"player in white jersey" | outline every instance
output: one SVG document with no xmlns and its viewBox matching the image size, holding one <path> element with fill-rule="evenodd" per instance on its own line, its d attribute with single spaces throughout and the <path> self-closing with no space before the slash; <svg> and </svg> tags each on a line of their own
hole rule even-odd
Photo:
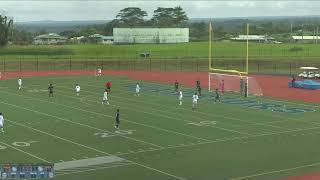
<svg viewBox="0 0 320 180">
<path fill-rule="evenodd" d="M 78 96 L 80 95 L 80 85 L 78 84 L 76 84 L 75 89 L 77 97 Z"/>
<path fill-rule="evenodd" d="M 140 88 L 141 90 L 139 83 L 136 83 L 136 89 L 135 96 L 139 96 Z"/>
<path fill-rule="evenodd" d="M 106 101 L 107 105 L 109 105 L 108 92 L 106 89 L 103 95 L 102 104 L 104 105 Z"/>
<path fill-rule="evenodd" d="M 183 94 L 181 89 L 179 92 L 179 104 L 181 107 L 182 103 Z"/>
<path fill-rule="evenodd" d="M 97 72 L 96 76 L 101 76 L 102 74 L 102 69 L 100 68 L 98 68 L 96 74 Z"/>
<path fill-rule="evenodd" d="M 197 106 L 197 102 L 199 98 L 196 92 L 192 97 L 192 109 L 194 110 Z"/>
<path fill-rule="evenodd" d="M 1 112 L 0 114 L 0 132 L 2 132 L 3 134 L 4 130 L 3 128 L 4 124 L 4 118 Z"/>
<path fill-rule="evenodd" d="M 19 76 L 18 83 L 18 89 L 21 90 L 22 86 L 22 80 Z"/>
</svg>

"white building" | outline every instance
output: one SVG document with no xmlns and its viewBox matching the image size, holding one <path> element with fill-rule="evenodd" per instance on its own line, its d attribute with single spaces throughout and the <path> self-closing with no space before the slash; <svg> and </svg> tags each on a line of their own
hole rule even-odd
<svg viewBox="0 0 320 180">
<path fill-rule="evenodd" d="M 231 40 L 238 41 L 247 41 L 248 38 L 248 41 L 261 42 L 267 42 L 274 41 L 274 38 L 264 35 L 238 35 L 238 37 L 231 38 Z"/>
<path fill-rule="evenodd" d="M 35 37 L 34 39 L 33 37 L 33 43 L 37 45 L 48 45 L 65 44 L 67 42 L 67 38 L 61 36 L 55 33 L 50 33 L 48 34 L 40 35 Z"/>
<path fill-rule="evenodd" d="M 299 42 L 308 43 L 320 42 L 320 36 L 292 36 L 292 38 L 295 42 Z"/>
<path fill-rule="evenodd" d="M 131 44 L 140 43 L 184 43 L 189 42 L 189 28 L 113 28 L 113 31 L 114 43 L 122 44 L 121 43 L 127 44 L 127 43 Z"/>
</svg>

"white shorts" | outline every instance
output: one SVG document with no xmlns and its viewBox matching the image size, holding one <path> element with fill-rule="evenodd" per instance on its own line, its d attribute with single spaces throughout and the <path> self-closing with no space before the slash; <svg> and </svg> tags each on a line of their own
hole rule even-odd
<svg viewBox="0 0 320 180">
<path fill-rule="evenodd" d="M 182 97 L 179 97 L 180 102 L 182 99 Z"/>
<path fill-rule="evenodd" d="M 76 90 L 77 93 L 80 93 L 80 90 Z"/>
<path fill-rule="evenodd" d="M 198 101 L 193 101 L 193 105 L 194 103 L 196 106 L 197 102 Z"/>
<path fill-rule="evenodd" d="M 136 93 L 139 93 L 140 90 L 138 89 L 136 89 Z"/>
<path fill-rule="evenodd" d="M 107 101 L 109 99 L 107 97 L 103 97 L 103 101 Z"/>
<path fill-rule="evenodd" d="M 0 124 L 0 128 L 3 128 L 3 124 Z"/>
</svg>

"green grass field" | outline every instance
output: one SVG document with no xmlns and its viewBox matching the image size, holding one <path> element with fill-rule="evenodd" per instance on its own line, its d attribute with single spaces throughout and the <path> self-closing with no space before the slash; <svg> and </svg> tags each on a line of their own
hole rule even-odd
<svg viewBox="0 0 320 180">
<path fill-rule="evenodd" d="M 320 135 L 319 131 L 320 125 L 318 108 L 305 104 L 296 104 L 268 99 L 259 99 L 263 102 L 274 103 L 291 107 L 316 108 L 315 112 L 296 113 L 274 112 L 269 109 L 256 109 L 234 104 L 220 103 L 214 104 L 212 100 L 200 100 L 198 110 L 191 111 L 191 98 L 187 95 L 194 90 L 184 87 L 185 95 L 183 105 L 179 107 L 177 97 L 170 95 L 172 86 L 156 84 L 148 82 L 141 82 L 142 90 L 140 98 L 135 96 L 133 91 L 135 82 L 123 77 L 102 77 L 98 79 L 94 77 L 77 76 L 71 77 L 36 77 L 23 79 L 24 88 L 19 92 L 16 86 L 16 79 L 4 80 L 0 82 L 0 109 L 5 118 L 5 133 L 0 133 L 0 164 L 9 163 L 33 163 L 52 162 L 62 164 L 66 162 L 85 159 L 92 162 L 94 158 L 104 157 L 110 159 L 99 165 L 77 168 L 63 169 L 56 172 L 56 179 L 99 180 L 113 179 L 130 180 L 170 180 L 177 179 L 200 180 L 228 180 L 232 179 L 271 180 L 293 175 L 316 171 L 320 170 L 319 141 Z M 112 79 L 113 85 L 110 100 L 111 105 L 104 107 L 101 103 L 104 82 Z M 114 112 L 120 107 L 121 119 L 120 131 L 114 128 Z M 47 88 L 49 82 L 55 83 L 54 97 L 48 97 Z M 81 83 L 81 93 L 79 97 L 75 95 L 74 88 L 75 83 Z M 237 98 L 232 94 L 228 94 L 223 98 Z"/>
<path fill-rule="evenodd" d="M 115 60 L 128 60 L 139 59 L 139 54 L 148 51 L 153 59 L 174 59 L 181 58 L 185 59 L 202 58 L 207 58 L 208 54 L 208 42 L 189 42 L 191 43 L 173 44 L 147 44 L 125 45 L 80 45 L 36 46 L 32 45 L 28 46 L 8 46 L 5 48 L 0 49 L 1 59 L 14 60 L 37 60 L 35 59 L 44 60 L 64 59 L 81 60 L 85 59 L 90 60 Z M 312 44 L 275 44 L 251 43 L 249 45 L 251 57 L 256 60 L 302 60 L 300 59 L 318 60 L 320 53 L 318 50 L 318 45 Z M 213 56 L 219 58 L 230 58 L 242 60 L 246 55 L 246 43 L 236 42 L 213 42 Z M 301 51 L 291 51 L 290 48 L 301 48 Z"/>
</svg>

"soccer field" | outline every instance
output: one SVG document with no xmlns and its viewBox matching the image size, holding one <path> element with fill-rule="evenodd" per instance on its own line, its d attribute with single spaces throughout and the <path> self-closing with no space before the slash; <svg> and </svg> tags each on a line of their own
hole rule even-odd
<svg viewBox="0 0 320 180">
<path fill-rule="evenodd" d="M 210 94 L 204 93 L 196 110 L 192 111 L 191 106 L 191 96 L 195 89 L 183 87 L 184 97 L 182 106 L 178 106 L 178 97 L 172 93 L 174 86 L 141 81 L 141 93 L 140 97 L 134 96 L 135 81 L 119 76 L 104 76 L 100 77 L 78 76 L 69 76 L 65 77 L 41 77 L 23 78 L 23 87 L 22 91 L 17 91 L 17 79 L 0 80 L 0 110 L 4 115 L 5 120 L 4 133 L 0 133 L 0 164 L 13 163 L 56 163 L 55 179 L 61 180 L 80 179 L 104 180 L 108 179 L 123 180 L 172 180 L 176 179 L 199 180 L 268 180 L 279 179 L 289 176 L 319 171 L 320 167 L 319 145 L 320 131 L 319 108 L 312 105 L 278 101 L 261 98 L 257 99 L 253 98 L 243 99 L 234 94 L 226 94 L 221 103 L 214 103 Z M 109 106 L 101 104 L 104 87 L 104 83 L 110 79 L 113 84 L 111 91 Z M 118 130 L 114 128 L 116 108 L 120 109 L 121 124 Z M 49 83 L 54 83 L 54 97 L 48 97 L 47 87 Z M 74 89 L 76 83 L 80 83 L 81 89 L 80 96 L 76 96 Z"/>
</svg>

